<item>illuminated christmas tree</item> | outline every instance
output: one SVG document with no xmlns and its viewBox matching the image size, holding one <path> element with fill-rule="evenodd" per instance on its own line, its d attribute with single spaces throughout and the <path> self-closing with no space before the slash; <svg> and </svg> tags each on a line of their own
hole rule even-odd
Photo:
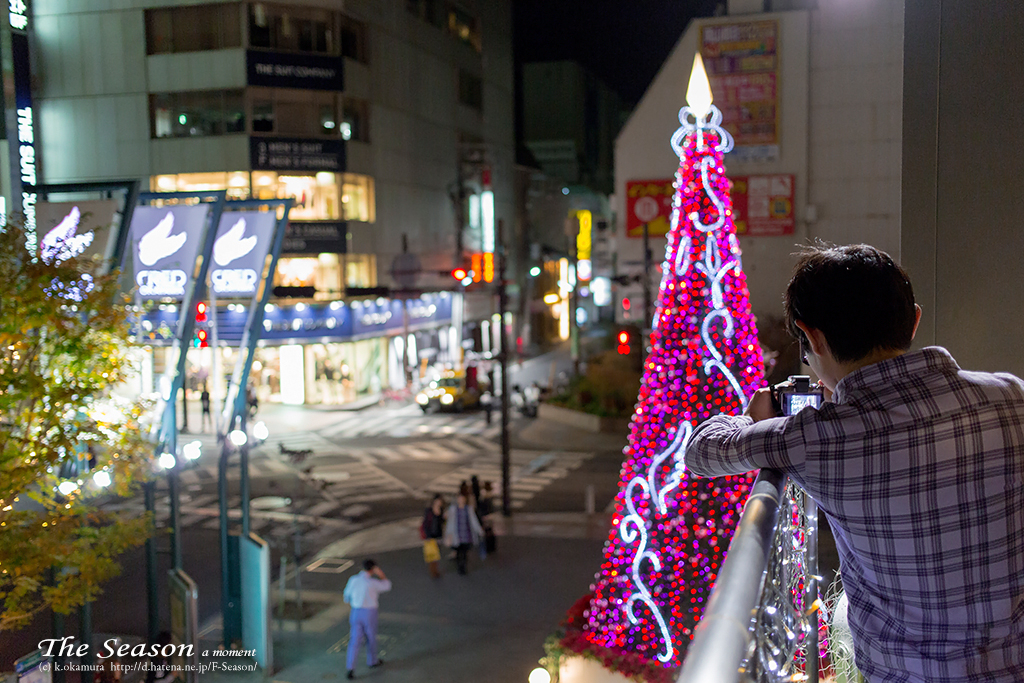
<svg viewBox="0 0 1024 683">
<path fill-rule="evenodd" d="M 753 479 L 747 476 L 700 480 L 687 475 L 681 455 L 694 426 L 714 414 L 742 412 L 753 392 L 763 384 L 763 364 L 732 215 L 732 204 L 722 156 L 732 148 L 732 137 L 721 128 L 722 113 L 711 104 L 711 91 L 698 53 L 687 93 L 688 105 L 679 112 L 680 126 L 671 143 L 680 158 L 672 218 L 651 340 L 625 455 L 610 536 L 604 550 L 605 560 L 597 577 L 580 637 L 600 650 L 620 653 L 627 659 L 652 662 L 661 667 L 678 667 L 709 596 Z"/>
</svg>

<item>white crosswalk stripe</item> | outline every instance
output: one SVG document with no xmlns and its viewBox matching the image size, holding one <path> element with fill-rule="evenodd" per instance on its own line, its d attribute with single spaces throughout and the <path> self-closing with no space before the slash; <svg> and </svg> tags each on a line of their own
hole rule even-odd
<svg viewBox="0 0 1024 683">
<path fill-rule="evenodd" d="M 535 451 L 511 450 L 512 482 L 512 508 L 521 508 L 535 495 L 555 480 L 569 476 L 593 455 L 589 453 L 575 452 L 556 452 L 541 454 Z M 497 489 L 501 478 L 500 450 L 493 449 L 468 462 L 462 466 L 435 479 L 422 488 L 423 493 L 430 495 L 434 493 L 452 494 L 457 492 L 462 481 L 469 481 L 474 474 L 481 482 L 492 481 Z M 536 471 L 534 465 L 541 461 L 544 457 L 544 469 Z"/>
<path fill-rule="evenodd" d="M 321 430 L 319 434 L 330 440 L 375 437 L 403 438 L 433 435 L 475 434 L 493 438 L 501 433 L 500 417 L 496 411 L 489 426 L 486 421 L 486 415 L 482 412 L 467 414 L 424 414 L 417 406 L 407 406 L 385 411 L 366 412 L 362 411 L 340 415 L 332 425 Z"/>
</svg>

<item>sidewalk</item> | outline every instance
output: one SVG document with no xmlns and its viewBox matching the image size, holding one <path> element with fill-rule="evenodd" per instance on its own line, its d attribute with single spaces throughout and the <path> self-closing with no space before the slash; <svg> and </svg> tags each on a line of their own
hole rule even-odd
<svg viewBox="0 0 1024 683">
<path fill-rule="evenodd" d="M 303 622 L 300 633 L 294 621 L 274 624 L 275 673 L 268 679 L 281 683 L 344 679 L 348 629 L 348 609 L 341 596 L 345 583 L 367 556 L 373 555 L 395 585 L 393 591 L 382 596 L 379 623 L 380 656 L 387 662 L 381 669 L 368 670 L 363 653 L 356 665 L 356 678 L 394 683 L 468 683 L 483 680 L 493 683 L 524 683 L 543 653 L 543 640 L 554 631 L 571 604 L 586 592 L 600 563 L 603 544 L 608 532 L 606 515 L 562 514 L 520 514 L 509 521 L 495 519 L 499 535 L 498 552 L 482 561 L 473 554 L 468 576 L 458 576 L 450 562 L 443 562 L 445 575 L 432 581 L 423 562 L 417 530 L 419 519 L 402 520 L 362 531 L 325 548 L 317 557 L 325 567 L 347 566 L 342 573 L 307 571 L 302 576 L 304 602 L 315 604 L 319 612 Z M 204 683 L 263 681 L 262 674 L 220 672 L 203 675 Z M 294 598 L 291 588 L 285 597 Z"/>
</svg>

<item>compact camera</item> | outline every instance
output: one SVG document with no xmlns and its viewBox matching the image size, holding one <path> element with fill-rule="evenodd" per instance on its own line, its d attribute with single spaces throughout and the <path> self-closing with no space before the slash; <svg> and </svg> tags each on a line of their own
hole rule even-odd
<svg viewBox="0 0 1024 683">
<path fill-rule="evenodd" d="M 819 409 L 824 400 L 824 391 L 822 387 L 816 384 L 812 385 L 809 376 L 799 375 L 789 377 L 787 381 L 773 386 L 771 392 L 773 406 L 778 416 L 788 416 L 796 414 L 808 406 Z"/>
</svg>

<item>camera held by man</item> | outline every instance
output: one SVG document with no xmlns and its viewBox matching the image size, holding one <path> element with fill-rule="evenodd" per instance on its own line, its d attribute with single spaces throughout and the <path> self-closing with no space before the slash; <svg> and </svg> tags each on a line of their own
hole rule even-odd
<svg viewBox="0 0 1024 683">
<path fill-rule="evenodd" d="M 805 375 L 791 375 L 787 381 L 774 385 L 771 390 L 772 404 L 778 417 L 794 415 L 809 406 L 815 409 L 819 409 L 824 401 L 824 389 L 819 383 L 811 384 L 810 377 Z"/>
</svg>

